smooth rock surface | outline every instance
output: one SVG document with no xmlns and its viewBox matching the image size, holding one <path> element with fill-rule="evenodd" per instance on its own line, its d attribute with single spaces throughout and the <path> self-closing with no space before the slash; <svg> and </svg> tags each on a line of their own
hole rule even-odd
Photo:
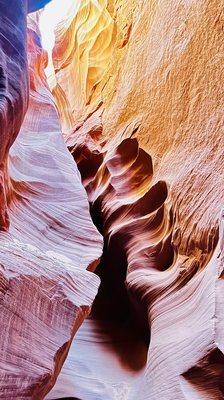
<svg viewBox="0 0 224 400">
<path fill-rule="evenodd" d="M 37 27 L 36 20 L 30 17 L 28 37 L 28 53 L 30 69 L 30 91 L 29 108 L 17 140 L 10 150 L 9 169 L 11 181 L 10 200 L 10 218 L 11 222 L 9 232 L 13 237 L 22 237 L 25 243 L 34 244 L 44 251 L 54 251 L 71 260 L 76 265 L 91 269 L 101 254 L 102 240 L 91 220 L 89 212 L 89 206 L 84 188 L 81 183 L 79 172 L 63 141 L 59 119 L 52 95 L 49 90 L 44 73 L 44 68 L 47 62 L 47 55 L 40 46 L 39 36 L 36 31 Z"/>
<path fill-rule="evenodd" d="M 7 1 L 1 0 L 0 3 L 0 230 L 8 230 L 9 222 L 7 203 L 8 189 L 8 170 L 7 166 L 9 149 L 16 137 L 20 129 L 27 108 L 29 88 L 28 87 L 28 72 L 26 48 L 26 16 L 27 6 L 25 0 L 13 0 L 13 4 L 9 7 Z"/>
<path fill-rule="evenodd" d="M 102 251 L 102 238 L 91 221 L 86 193 L 82 185 L 79 172 L 63 141 L 58 115 L 54 101 L 47 84 L 44 72 L 48 56 L 41 47 L 37 15 L 29 16 L 28 25 L 28 55 L 30 78 L 29 106 L 19 134 L 9 152 L 8 167 L 9 174 L 7 186 L 8 193 L 7 202 L 10 225 L 7 232 L 0 235 L 0 316 L 2 328 L 0 338 L 1 363 L 0 368 L 0 397 L 5 400 L 18 399 L 32 399 L 41 400 L 53 386 L 66 357 L 73 338 L 82 321 L 89 313 L 99 285 L 99 278 L 85 269 L 94 270 Z"/>
<path fill-rule="evenodd" d="M 18 35 L 18 48 L 22 46 L 20 61 L 0 41 L 3 57 L 9 65 L 2 76 L 7 78 L 10 85 L 3 85 L 3 100 L 9 92 L 11 97 L 10 109 L 2 107 L 3 149 L 0 153 L 1 172 L 1 228 L 10 230 L 0 237 L 2 243 L 1 300 L 0 318 L 9 334 L 1 336 L 2 366 L 2 387 L 4 398 L 78 398 L 84 400 L 220 400 L 224 397 L 223 376 L 224 363 L 223 308 L 224 232 L 223 211 L 224 196 L 223 117 L 223 7 L 219 0 L 187 1 L 86 0 L 74 2 L 67 1 L 61 16 L 49 28 L 52 41 L 47 53 L 42 49 L 38 27 L 46 10 L 29 16 L 28 55 L 30 74 L 30 103 L 20 134 L 8 153 L 21 125 L 26 108 L 28 96 L 25 41 L 24 4 L 15 0 L 22 29 Z M 74 334 L 88 313 L 97 290 L 98 278 L 91 273 L 95 268 L 101 282 L 91 313 L 79 330 L 65 361 Z M 7 8 L 5 12 L 14 27 L 18 22 Z M 3 25 L 9 42 L 13 43 L 12 31 Z M 11 72 L 15 61 L 16 91 Z M 53 389 L 47 394 L 55 382 L 64 361 L 64 365 Z M 28 346 L 31 342 L 34 352 L 29 356 Z M 47 81 L 44 70 L 49 59 Z M 97 267 L 102 251 L 102 235 L 104 239 L 103 254 Z M 21 342 L 25 345 L 23 355 L 19 346 Z M 53 3 L 47 18 L 53 13 Z M 13 125 L 6 129 L 7 121 Z"/>
<path fill-rule="evenodd" d="M 115 1 L 98 1 L 97 6 L 114 21 L 115 40 L 104 42 L 110 45 L 109 60 L 91 96 L 83 100 L 83 91 L 79 94 L 76 81 L 89 85 L 88 75 L 80 73 L 94 60 L 90 55 L 81 60 L 76 57 L 79 45 L 77 26 L 82 20 L 83 14 L 76 11 L 68 16 L 69 28 L 64 23 L 55 28 L 56 43 L 53 53 L 56 83 L 52 90 L 60 112 L 65 140 L 78 164 L 89 198 L 93 218 L 105 239 L 103 259 L 98 269 L 102 284 L 93 309 L 103 317 L 107 311 L 111 318 L 120 313 L 123 317 L 127 311 L 127 303 L 136 315 L 143 332 L 147 331 L 151 333 L 147 364 L 140 385 L 133 382 L 132 390 L 123 398 L 148 400 L 219 399 L 223 397 L 222 375 L 219 371 L 223 368 L 222 319 L 221 307 L 223 303 L 222 286 L 223 264 L 223 227 L 219 229 L 224 200 L 223 157 L 223 59 L 222 6 L 219 1 L 186 2 L 182 1 L 160 2 L 119 0 Z M 99 20 L 91 1 L 87 1 L 91 14 L 86 13 L 84 25 L 95 26 L 94 33 L 89 30 L 88 50 L 96 45 L 94 34 L 98 29 Z M 67 77 L 75 77 L 66 90 Z M 73 45 L 65 47 L 64 43 L 72 42 L 72 38 L 77 38 Z M 78 103 L 81 107 L 75 115 Z M 85 400 L 85 389 L 83 385 L 83 397 Z M 97 388 L 93 385 L 93 394 Z"/>
<path fill-rule="evenodd" d="M 64 365 L 55 386 L 45 399 L 72 398 L 91 400 L 106 399 L 110 400 L 127 398 L 134 383 L 136 384 L 141 376 L 146 362 L 147 346 L 136 333 L 131 325 L 117 323 L 110 320 L 105 321 L 87 318 L 83 323 L 76 335 Z"/>
</svg>

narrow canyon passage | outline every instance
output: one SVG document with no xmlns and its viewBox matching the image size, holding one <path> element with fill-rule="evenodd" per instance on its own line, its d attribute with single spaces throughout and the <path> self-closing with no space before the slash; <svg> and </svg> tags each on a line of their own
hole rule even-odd
<svg viewBox="0 0 224 400">
<path fill-rule="evenodd" d="M 95 271 L 101 279 L 101 284 L 92 309 L 91 317 L 85 321 L 76 336 L 74 343 L 56 384 L 48 399 L 59 398 L 66 388 L 67 397 L 73 395 L 85 399 L 130 399 L 133 391 L 140 387 L 142 378 L 146 365 L 148 346 L 150 335 L 147 306 L 127 288 L 125 283 L 128 272 L 128 267 L 134 269 L 142 268 L 147 261 L 146 267 L 166 269 L 173 263 L 174 254 L 170 241 L 170 235 L 172 227 L 172 220 L 164 209 L 164 202 L 167 196 L 166 184 L 162 182 L 150 187 L 153 174 L 152 158 L 139 148 L 137 141 L 133 139 L 127 139 L 110 154 L 105 155 L 105 166 L 101 154 L 91 154 L 87 149 L 74 147 L 71 151 L 78 164 L 90 201 L 92 218 L 99 231 L 104 237 L 104 248 L 100 264 Z M 136 241 L 136 234 L 144 240 Z M 97 176 L 92 176 L 95 169 Z"/>
<path fill-rule="evenodd" d="M 13 0 L 11 8 L 6 0 L 0 0 L 0 332 L 0 400 L 220 400 L 224 398 L 224 361 L 223 310 L 224 254 L 223 103 L 224 99 L 222 57 L 224 53 L 222 3 L 218 0 L 183 1 L 104 0 Z"/>
<path fill-rule="evenodd" d="M 55 82 L 52 90 L 59 110 L 65 141 L 78 166 L 88 197 L 92 219 L 104 239 L 103 255 L 95 273 L 102 279 L 99 290 L 93 305 L 91 315 L 81 326 L 56 384 L 48 398 L 60 398 L 65 390 L 68 397 L 76 397 L 82 400 L 137 400 L 204 399 L 202 392 L 210 399 L 220 398 L 219 389 L 212 389 L 212 385 L 219 387 L 222 377 L 217 371 L 216 377 L 208 376 L 208 385 L 201 390 L 200 382 L 203 371 L 197 349 L 203 347 L 202 354 L 211 353 L 216 346 L 210 339 L 215 328 L 213 323 L 215 282 L 215 271 L 219 249 L 217 225 L 209 224 L 210 215 L 201 228 L 199 215 L 203 207 L 198 199 L 197 189 L 200 185 L 195 177 L 199 177 L 204 199 L 208 198 L 211 186 L 206 176 L 198 174 L 208 150 L 198 146 L 201 157 L 196 154 L 189 171 L 184 165 L 188 153 L 193 155 L 190 137 L 174 135 L 174 143 L 170 139 L 168 115 L 174 115 L 168 104 L 174 104 L 178 111 L 180 105 L 170 98 L 171 88 L 176 71 L 170 79 L 166 75 L 166 59 L 156 68 L 157 59 L 150 55 L 157 52 L 157 47 L 153 48 L 153 38 L 158 36 L 156 22 L 160 27 L 160 19 L 153 21 L 153 8 L 151 4 L 139 6 L 136 2 L 84 1 L 81 6 L 71 11 L 73 18 L 68 28 L 56 28 L 54 32 L 56 39 L 52 54 Z M 218 371 L 222 361 L 220 357 L 216 365 L 208 360 L 208 369 Z M 160 82 L 160 98 L 167 101 L 163 104 L 153 85 L 153 79 Z M 147 43 L 142 51 L 144 41 L 142 30 L 144 23 L 148 30 Z M 177 97 L 186 98 L 179 79 L 177 90 Z M 197 377 L 195 382 L 191 372 L 192 363 L 197 366 Z M 164 40 L 179 40 L 172 37 L 167 26 Z M 170 59 L 178 57 L 170 45 Z M 166 16 L 157 12 L 166 25 Z M 143 61 L 148 77 L 140 66 Z M 70 38 L 74 38 L 75 47 L 71 45 Z M 179 36 L 180 46 L 185 37 Z M 220 148 L 214 159 L 221 156 Z M 162 55 L 162 41 L 158 40 Z M 202 297 L 209 299 L 206 306 Z M 189 331 L 193 320 L 194 330 Z M 154 67 L 158 76 L 153 77 Z M 139 26 L 139 14 L 143 20 Z M 194 10 L 189 6 L 189 15 Z M 138 83 L 143 92 L 138 92 Z M 146 14 L 151 17 L 145 22 Z M 214 152 L 209 144 L 210 154 Z"/>
<path fill-rule="evenodd" d="M 48 395 L 46 399 L 57 399 L 65 397 L 77 397 L 81 399 L 105 399 L 128 398 L 133 386 L 139 384 L 139 379 L 143 372 L 146 360 L 147 346 L 135 332 L 133 326 L 127 323 L 123 323 L 109 320 L 96 320 L 88 318 L 81 326 L 72 345 L 67 359 L 58 378 L 56 385 Z"/>
</svg>

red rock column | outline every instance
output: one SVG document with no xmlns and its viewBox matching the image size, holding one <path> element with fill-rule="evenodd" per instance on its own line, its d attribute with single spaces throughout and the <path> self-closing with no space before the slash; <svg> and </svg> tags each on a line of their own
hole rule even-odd
<svg viewBox="0 0 224 400">
<path fill-rule="evenodd" d="M 7 184 L 8 180 L 7 169 L 7 161 L 9 149 L 18 134 L 23 118 L 27 108 L 28 96 L 28 78 L 26 48 L 26 20 L 27 6 L 25 0 L 12 0 L 10 3 L 6 0 L 0 0 L 0 230 L 6 230 L 9 225 L 9 221 L 7 209 Z"/>
</svg>

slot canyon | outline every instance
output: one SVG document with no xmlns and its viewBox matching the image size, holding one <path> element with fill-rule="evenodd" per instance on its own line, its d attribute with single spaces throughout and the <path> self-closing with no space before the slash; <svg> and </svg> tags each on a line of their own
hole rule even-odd
<svg viewBox="0 0 224 400">
<path fill-rule="evenodd" d="M 0 325 L 0 400 L 219 400 L 224 399 L 224 288 L 224 67 L 224 9 L 222 0 L 0 0 Z"/>
</svg>

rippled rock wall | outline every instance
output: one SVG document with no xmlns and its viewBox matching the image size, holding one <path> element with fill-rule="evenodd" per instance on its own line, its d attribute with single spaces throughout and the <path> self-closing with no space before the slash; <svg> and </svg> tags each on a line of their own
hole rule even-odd
<svg viewBox="0 0 224 400">
<path fill-rule="evenodd" d="M 8 339 L 1 338 L 1 398 L 79 398 L 83 400 L 174 400 L 218 400 L 224 397 L 223 380 L 223 201 L 223 88 L 223 11 L 220 1 L 184 1 L 88 0 L 65 3 L 66 10 L 54 26 L 55 44 L 48 54 L 41 46 L 40 21 L 47 9 L 29 16 L 26 38 L 26 17 L 27 3 L 17 0 L 13 14 L 2 0 L 0 12 L 3 34 L 0 38 L 1 64 L 1 163 L 0 191 L 1 201 L 1 248 L 1 320 Z M 31 1 L 27 10 L 34 11 L 45 4 Z M 50 70 L 46 78 L 45 69 L 50 60 Z M 30 91 L 28 88 L 28 63 L 29 67 Z"/>
<path fill-rule="evenodd" d="M 130 307 L 144 336 L 150 335 L 147 365 L 139 381 L 125 391 L 124 398 L 159 399 L 218 399 L 223 397 L 222 375 L 219 371 L 223 368 L 221 322 L 223 251 L 223 233 L 222 212 L 224 196 L 223 183 L 223 115 L 222 110 L 223 92 L 221 83 L 223 46 L 222 33 L 223 18 L 221 2 L 171 2 L 99 1 L 97 12 L 88 0 L 89 17 L 95 33 L 100 30 L 108 50 L 100 79 L 84 105 L 76 85 L 77 80 L 88 85 L 88 74 L 84 80 L 82 65 L 92 65 L 91 51 L 97 49 L 101 53 L 97 36 L 88 32 L 88 58 L 79 62 L 75 55 L 79 45 L 77 25 L 80 11 L 75 14 L 69 29 L 61 27 L 55 29 L 56 43 L 53 53 L 56 81 L 55 94 L 61 117 L 65 140 L 79 167 L 90 203 L 93 220 L 104 237 L 104 251 L 102 260 L 97 272 L 101 279 L 101 286 L 93 309 L 99 319 L 108 312 L 112 319 L 115 314 L 124 315 Z M 107 21 L 113 20 L 113 40 L 106 36 L 98 15 L 99 9 Z M 64 67 L 72 75 L 72 62 L 77 59 L 73 89 L 65 90 L 67 81 L 63 72 Z M 73 57 L 60 46 L 60 39 L 74 43 Z M 66 102 L 60 92 L 68 92 Z M 89 398 L 83 387 L 83 398 Z M 96 386 L 91 395 L 97 397 Z M 78 102 L 81 107 L 75 117 Z M 106 397 L 100 391 L 99 399 Z M 105 382 L 97 378 L 98 384 Z"/>
<path fill-rule="evenodd" d="M 2 329 L 0 339 L 0 399 L 43 399 L 54 384 L 66 357 L 74 335 L 84 319 L 89 313 L 99 285 L 99 278 L 92 273 L 99 261 L 102 251 L 102 240 L 90 217 L 88 200 L 77 168 L 63 141 L 59 119 L 54 100 L 47 83 L 44 71 L 48 56 L 41 46 L 37 15 L 28 18 L 27 38 L 24 37 L 24 49 L 27 41 L 27 50 L 24 54 L 23 62 L 26 67 L 28 60 L 30 85 L 29 96 L 29 105 L 21 128 L 18 124 L 22 122 L 22 99 L 25 94 L 21 86 L 21 102 L 12 96 L 12 105 L 15 100 L 15 109 L 11 106 L 16 123 L 12 119 L 12 115 L 4 112 L 4 117 L 20 131 L 12 146 L 14 131 L 10 131 L 11 125 L 6 123 L 8 135 L 1 129 L 1 141 L 9 140 L 4 155 L 7 165 L 7 180 L 4 181 L 3 194 L 7 191 L 6 202 L 0 204 L 7 207 L 7 216 L 9 223 L 3 227 L 6 231 L 0 235 L 0 317 Z M 27 70 L 18 64 L 21 76 L 18 80 L 18 84 L 28 80 Z M 11 71 L 6 69 L 5 74 Z M 23 21 L 19 20 L 18 25 Z"/>
</svg>

